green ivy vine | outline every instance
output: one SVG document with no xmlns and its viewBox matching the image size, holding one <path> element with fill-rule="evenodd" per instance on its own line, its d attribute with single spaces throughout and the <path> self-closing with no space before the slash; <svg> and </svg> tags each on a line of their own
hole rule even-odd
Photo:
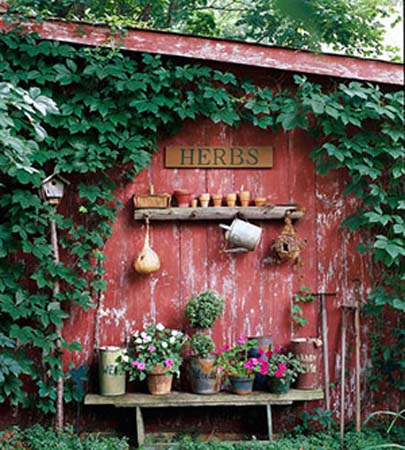
<svg viewBox="0 0 405 450">
<path fill-rule="evenodd" d="M 55 330 L 69 314 L 70 305 L 75 304 L 86 310 L 93 307 L 101 290 L 105 289 L 103 262 L 103 248 L 109 236 L 118 205 L 114 198 L 115 182 L 112 169 L 120 166 L 131 178 L 150 163 L 158 135 L 176 133 L 183 120 L 204 117 L 236 127 L 245 121 L 262 128 L 291 130 L 296 127 L 309 130 L 320 145 L 311 153 L 322 175 L 333 169 L 346 169 L 351 180 L 344 194 L 354 194 L 360 201 L 359 211 L 344 221 L 349 228 L 369 231 L 359 248 L 360 252 L 370 251 L 382 271 L 369 298 L 368 310 L 379 322 L 387 308 L 397 313 L 397 326 L 393 327 L 392 345 L 374 347 L 373 364 L 378 369 L 394 362 L 403 367 L 404 332 L 400 332 L 405 311 L 403 269 L 405 250 L 404 238 L 403 155 L 403 92 L 386 92 L 369 83 L 341 83 L 327 89 L 296 76 L 296 87 L 280 92 L 256 85 L 250 81 L 198 64 L 180 64 L 148 54 L 131 56 L 121 51 L 73 46 L 58 42 L 42 40 L 35 36 L 9 32 L 0 35 L 0 71 L 2 80 L 24 90 L 37 86 L 43 95 L 54 100 L 60 113 L 49 113 L 42 119 L 47 135 L 28 156 L 32 171 L 17 169 L 12 171 L 1 163 L 0 208 L 0 347 L 8 362 L 0 368 L 0 403 L 8 399 L 12 404 L 35 405 L 45 412 L 55 412 L 56 380 L 61 376 L 65 377 L 65 401 L 80 399 L 80 393 L 73 381 L 75 368 L 63 371 L 62 353 L 81 349 L 77 343 L 62 342 L 62 350 L 58 349 Z M 69 195 L 74 201 L 64 208 L 55 209 L 40 199 L 37 193 L 43 178 L 52 173 L 62 173 L 72 181 Z M 54 265 L 49 238 L 50 220 L 55 220 L 61 235 L 63 261 Z M 14 136 L 29 136 L 30 131 L 18 110 L 11 111 Z M 63 287 L 55 299 L 52 295 L 52 285 L 57 279 Z"/>
</svg>

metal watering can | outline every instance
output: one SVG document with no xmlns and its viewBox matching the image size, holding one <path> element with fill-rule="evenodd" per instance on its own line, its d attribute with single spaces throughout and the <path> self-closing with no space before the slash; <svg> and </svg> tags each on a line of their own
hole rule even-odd
<svg viewBox="0 0 405 450">
<path fill-rule="evenodd" d="M 220 227 L 226 230 L 225 238 L 228 243 L 237 247 L 223 250 L 226 253 L 238 253 L 252 251 L 256 249 L 260 241 L 262 233 L 262 228 L 242 220 L 238 219 L 234 219 L 231 225 L 219 224 Z"/>
</svg>

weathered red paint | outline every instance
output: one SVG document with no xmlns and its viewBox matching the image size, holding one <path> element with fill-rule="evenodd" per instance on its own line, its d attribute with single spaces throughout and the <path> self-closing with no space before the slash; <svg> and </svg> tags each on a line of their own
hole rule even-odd
<svg viewBox="0 0 405 450">
<path fill-rule="evenodd" d="M 53 20 L 38 22 L 31 20 L 20 24 L 22 29 L 37 32 L 42 38 L 86 45 L 104 46 L 119 45 L 128 51 L 142 52 L 221 62 L 276 69 L 286 71 L 330 76 L 341 78 L 370 81 L 396 85 L 404 85 L 403 65 L 384 61 L 358 58 L 332 54 L 317 54 L 306 51 L 212 38 L 189 36 L 173 33 L 147 30 L 131 29 L 122 36 L 117 36 L 113 45 L 111 41 L 111 33 L 109 27 Z M 12 25 L 5 23 L 4 19 L 0 18 L 0 29 L 10 29 Z"/>
</svg>

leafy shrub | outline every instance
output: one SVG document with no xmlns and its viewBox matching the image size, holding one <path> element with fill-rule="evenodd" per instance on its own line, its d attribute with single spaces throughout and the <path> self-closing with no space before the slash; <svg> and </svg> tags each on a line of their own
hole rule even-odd
<svg viewBox="0 0 405 450">
<path fill-rule="evenodd" d="M 202 329 L 207 329 L 212 327 L 217 319 L 223 314 L 224 308 L 224 299 L 215 291 L 211 290 L 201 291 L 201 294 L 194 294 L 189 301 L 186 307 L 186 316 L 188 319 L 191 328 Z"/>
<path fill-rule="evenodd" d="M 215 345 L 212 339 L 208 336 L 202 333 L 196 333 L 190 338 L 190 342 L 192 349 L 193 355 L 199 357 L 204 358 L 214 351 Z"/>
<path fill-rule="evenodd" d="M 39 425 L 23 430 L 16 427 L 12 431 L 0 432 L 0 446 L 1 450 L 13 450 L 17 449 L 26 450 L 98 450 L 128 450 L 129 446 L 126 438 L 121 438 L 100 436 L 96 434 L 92 434 L 82 439 L 69 428 L 58 435 L 54 430 L 45 428 Z"/>
</svg>

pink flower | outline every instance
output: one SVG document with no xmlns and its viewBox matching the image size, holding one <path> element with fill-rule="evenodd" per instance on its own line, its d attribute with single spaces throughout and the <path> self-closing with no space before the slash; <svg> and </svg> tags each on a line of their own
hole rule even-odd
<svg viewBox="0 0 405 450">
<path fill-rule="evenodd" d="M 250 358 L 248 361 L 244 363 L 244 368 L 247 369 L 252 369 L 254 365 L 253 361 Z"/>
<path fill-rule="evenodd" d="M 139 370 L 143 371 L 145 368 L 145 363 L 141 362 L 139 362 L 137 366 Z"/>
<path fill-rule="evenodd" d="M 147 349 L 148 351 L 152 353 L 153 352 L 157 349 L 156 348 L 154 345 L 150 345 Z"/>
<path fill-rule="evenodd" d="M 167 367 L 171 367 L 173 364 L 173 360 L 171 359 L 167 359 L 164 361 L 164 365 Z"/>
<path fill-rule="evenodd" d="M 224 370 L 224 368 L 222 367 L 218 367 L 217 369 L 218 373 L 222 373 Z"/>
<path fill-rule="evenodd" d="M 262 356 L 265 354 L 265 351 L 261 348 L 259 348 L 258 353 L 261 357 Z"/>
<path fill-rule="evenodd" d="M 280 353 L 281 349 L 279 345 L 278 347 L 277 345 L 273 347 L 273 353 Z"/>
<path fill-rule="evenodd" d="M 262 375 L 266 375 L 268 371 L 268 364 L 269 366 L 268 362 L 264 361 L 261 364 L 260 370 L 260 374 Z"/>
<path fill-rule="evenodd" d="M 242 344 L 244 344 L 246 342 L 247 338 L 246 336 L 242 336 L 237 339 L 237 343 Z"/>
<path fill-rule="evenodd" d="M 280 363 L 278 367 L 279 370 L 283 372 L 286 370 L 287 370 L 287 366 L 285 364 L 281 363 Z"/>
<path fill-rule="evenodd" d="M 132 366 L 137 367 L 139 363 L 137 360 L 133 360 L 131 363 Z"/>
<path fill-rule="evenodd" d="M 229 345 L 225 345 L 222 349 L 217 349 L 216 354 L 218 355 L 230 349 L 230 346 Z"/>
<path fill-rule="evenodd" d="M 269 350 L 269 351 L 266 352 L 265 355 L 268 359 L 270 359 L 273 353 L 273 352 Z"/>
<path fill-rule="evenodd" d="M 282 378 L 284 374 L 284 372 L 278 369 L 278 370 L 275 371 L 274 376 L 278 378 Z"/>
</svg>

